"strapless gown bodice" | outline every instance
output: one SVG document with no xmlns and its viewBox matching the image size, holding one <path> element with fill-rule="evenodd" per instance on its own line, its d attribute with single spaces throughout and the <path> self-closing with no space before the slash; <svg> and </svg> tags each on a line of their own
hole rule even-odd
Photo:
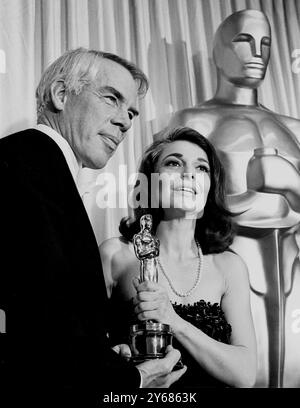
<svg viewBox="0 0 300 408">
<path fill-rule="evenodd" d="M 177 314 L 215 340 L 229 344 L 231 333 L 231 326 L 226 320 L 223 311 L 218 303 L 212 303 L 201 300 L 192 304 L 185 305 L 174 303 L 172 304 Z M 186 372 L 176 383 L 171 386 L 172 389 L 179 389 L 210 387 L 226 387 L 227 385 L 219 381 L 213 377 L 196 362 L 193 358 L 174 337 L 173 340 L 173 346 L 181 351 L 182 361 L 188 368 Z M 136 323 L 135 317 L 133 314 L 133 306 L 131 301 L 121 304 L 115 301 L 112 303 L 110 320 L 112 324 L 110 329 L 112 345 L 122 343 L 128 343 L 130 325 Z"/>
<path fill-rule="evenodd" d="M 187 305 L 177 304 L 173 304 L 176 313 L 199 329 L 214 340 L 229 344 L 231 333 L 231 326 L 226 320 L 223 311 L 218 303 L 212 303 L 201 300 L 195 303 Z M 182 357 L 182 361 L 188 368 L 184 376 L 183 376 L 170 387 L 174 389 L 200 388 L 209 387 L 226 387 L 227 385 L 219 381 L 213 377 L 197 363 L 191 355 L 183 348 L 179 342 L 174 337 L 173 342 L 173 346 L 179 349 Z"/>
</svg>

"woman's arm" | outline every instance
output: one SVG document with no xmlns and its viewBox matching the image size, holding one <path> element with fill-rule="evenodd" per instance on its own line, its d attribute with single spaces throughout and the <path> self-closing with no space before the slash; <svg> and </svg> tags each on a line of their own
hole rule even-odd
<svg viewBox="0 0 300 408">
<path fill-rule="evenodd" d="M 256 342 L 250 307 L 250 296 L 248 273 L 246 266 L 240 258 L 236 255 L 229 253 L 224 258 L 223 266 L 225 273 L 226 289 L 222 299 L 222 306 L 226 319 L 232 327 L 231 345 L 226 344 L 216 341 L 176 314 L 169 300 L 165 289 L 160 286 L 146 284 L 148 293 L 144 291 L 142 284 L 138 287 L 137 308 L 138 315 L 141 320 L 154 319 L 171 325 L 176 338 L 189 352 L 199 364 L 213 376 L 229 385 L 237 387 L 252 387 L 255 381 L 256 373 Z"/>
</svg>

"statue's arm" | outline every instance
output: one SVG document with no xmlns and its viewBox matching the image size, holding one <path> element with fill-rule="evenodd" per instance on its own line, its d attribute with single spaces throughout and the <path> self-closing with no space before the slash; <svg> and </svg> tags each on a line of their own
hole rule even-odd
<svg viewBox="0 0 300 408">
<path fill-rule="evenodd" d="M 300 120 L 292 117 L 282 115 L 281 118 L 282 123 L 295 135 L 295 137 L 299 144 L 300 146 Z"/>
<path fill-rule="evenodd" d="M 254 160 L 250 161 L 250 165 L 248 165 L 247 180 L 247 185 L 248 189 L 267 193 L 275 193 L 283 195 L 287 200 L 294 211 L 300 212 L 300 174 L 298 170 L 295 166 L 283 157 L 279 155 L 263 155 L 258 157 Z"/>
<path fill-rule="evenodd" d="M 227 197 L 230 208 L 233 212 L 240 212 L 247 211 L 253 207 L 257 201 L 258 196 L 255 194 L 258 192 L 273 194 L 279 194 L 285 197 L 291 208 L 296 212 L 300 212 L 300 173 L 296 167 L 282 156 L 278 155 L 261 155 L 254 157 L 256 158 L 249 161 L 247 172 L 247 191 L 241 194 L 229 195 Z"/>
</svg>

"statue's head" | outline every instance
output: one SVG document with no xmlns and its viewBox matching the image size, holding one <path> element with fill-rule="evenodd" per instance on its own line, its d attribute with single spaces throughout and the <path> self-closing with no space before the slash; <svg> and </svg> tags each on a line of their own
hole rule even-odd
<svg viewBox="0 0 300 408">
<path fill-rule="evenodd" d="M 219 74 L 235 85 L 255 88 L 259 86 L 265 75 L 270 56 L 271 34 L 271 30 L 269 22 L 266 16 L 263 12 L 256 10 L 243 10 L 234 13 L 225 19 L 219 27 L 215 35 L 214 41 L 213 52 L 214 59 Z"/>
<path fill-rule="evenodd" d="M 152 218 L 151 214 L 145 214 L 147 215 L 143 215 L 140 220 L 140 225 L 142 230 L 146 230 L 151 231 L 152 227 Z"/>
</svg>

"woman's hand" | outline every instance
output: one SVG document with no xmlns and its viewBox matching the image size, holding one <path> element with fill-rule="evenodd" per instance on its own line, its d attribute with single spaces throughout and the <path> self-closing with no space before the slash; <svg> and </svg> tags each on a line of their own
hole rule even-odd
<svg viewBox="0 0 300 408">
<path fill-rule="evenodd" d="M 137 292 L 137 294 L 134 300 L 135 309 L 134 309 L 138 319 L 142 321 L 153 320 L 162 323 L 169 324 L 174 330 L 180 319 L 180 317 L 176 314 L 170 301 L 167 292 L 165 288 L 157 283 L 149 281 L 145 281 L 140 284 L 137 279 L 134 279 L 133 282 Z"/>
</svg>

